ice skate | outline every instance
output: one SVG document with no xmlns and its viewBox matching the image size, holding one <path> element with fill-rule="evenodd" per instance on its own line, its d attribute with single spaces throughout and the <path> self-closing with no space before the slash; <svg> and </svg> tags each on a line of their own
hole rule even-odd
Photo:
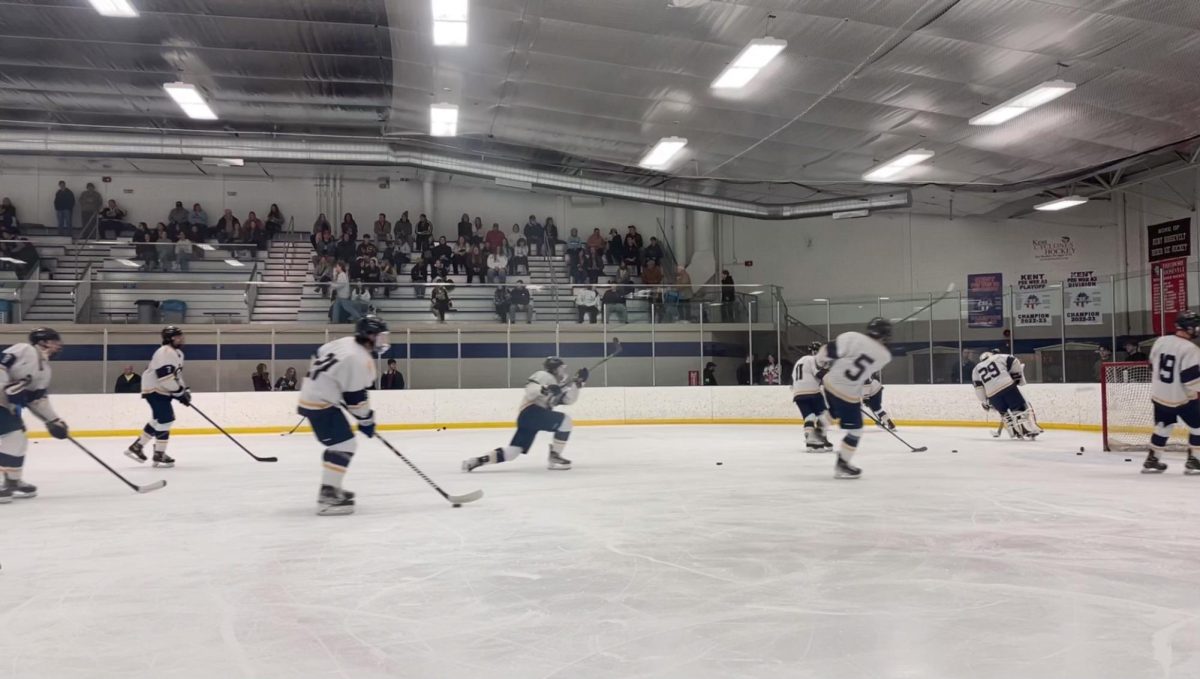
<svg viewBox="0 0 1200 679">
<path fill-rule="evenodd" d="M 173 468 L 175 465 L 175 460 L 163 452 L 155 452 L 153 458 L 153 467 L 158 468 Z"/>
<path fill-rule="evenodd" d="M 317 514 L 322 516 L 339 515 L 346 515 L 354 513 L 355 507 L 355 493 L 324 484 L 319 492 Z"/>
<path fill-rule="evenodd" d="M 11 490 L 7 488 L 7 484 L 0 484 L 0 504 L 6 504 L 11 503 L 13 498 L 13 494 Z"/>
<path fill-rule="evenodd" d="M 485 455 L 481 457 L 472 457 L 463 461 L 461 467 L 463 472 L 470 472 L 486 464 L 488 459 Z"/>
<path fill-rule="evenodd" d="M 1144 462 L 1141 473 L 1146 474 L 1155 474 L 1162 473 L 1168 469 L 1168 465 L 1161 462 L 1153 452 L 1150 452 Z"/>
<path fill-rule="evenodd" d="M 839 453 L 835 468 L 835 479 L 856 479 L 860 477 L 861 473 L 861 469 L 854 466 L 842 458 Z"/>
<path fill-rule="evenodd" d="M 37 497 L 37 487 L 33 485 L 20 480 L 7 479 L 4 484 L 4 488 L 12 499 L 27 499 Z"/>
<path fill-rule="evenodd" d="M 145 463 L 147 458 L 143 451 L 143 445 L 140 440 L 135 440 L 127 449 L 124 453 L 126 456 L 135 461 L 141 463 Z"/>
<path fill-rule="evenodd" d="M 1200 460 L 1189 453 L 1185 465 L 1184 471 L 1185 475 L 1195 475 L 1200 474 Z"/>
<path fill-rule="evenodd" d="M 833 445 L 822 435 L 816 431 L 806 432 L 805 440 L 807 452 L 814 453 L 823 453 L 832 451 Z"/>
<path fill-rule="evenodd" d="M 571 470 L 571 460 L 564 458 L 558 453 L 551 451 L 548 460 L 548 469 L 553 470 Z"/>
<path fill-rule="evenodd" d="M 895 424 L 888 414 L 884 413 L 880 413 L 878 417 L 878 426 L 884 429 L 893 431 L 897 428 Z"/>
</svg>

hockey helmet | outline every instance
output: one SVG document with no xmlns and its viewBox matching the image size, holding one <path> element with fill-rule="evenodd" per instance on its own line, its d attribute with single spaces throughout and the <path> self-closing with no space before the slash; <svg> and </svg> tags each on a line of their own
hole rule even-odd
<svg viewBox="0 0 1200 679">
<path fill-rule="evenodd" d="M 890 320 L 880 317 L 875 317 L 868 323 L 866 335 L 885 343 L 891 339 L 893 327 Z"/>
<path fill-rule="evenodd" d="M 373 352 L 378 356 L 382 356 L 390 347 L 388 326 L 382 319 L 374 315 L 367 315 L 357 321 L 355 327 L 355 339 L 361 343 L 371 342 L 373 346 Z"/>
<path fill-rule="evenodd" d="M 814 355 L 818 353 L 821 349 L 823 345 L 820 341 L 813 341 L 808 346 L 808 350 L 810 354 Z"/>
<path fill-rule="evenodd" d="M 61 350 L 61 337 L 58 332 L 50 328 L 41 327 L 35 329 L 29 333 L 28 338 L 30 344 L 42 350 L 47 357 L 53 356 Z M 45 343 L 57 342 L 57 346 L 50 346 Z"/>
<path fill-rule="evenodd" d="M 173 344 L 174 338 L 183 336 L 183 331 L 178 326 L 172 325 L 168 325 L 161 330 L 161 343 L 164 345 Z"/>
<path fill-rule="evenodd" d="M 560 357 L 554 356 L 546 358 L 543 363 L 543 370 L 557 377 L 561 377 L 561 373 L 565 365 L 564 361 Z"/>
<path fill-rule="evenodd" d="M 995 352 L 989 350 L 981 353 L 979 359 L 980 362 L 985 361 L 989 359 L 993 356 Z"/>
<path fill-rule="evenodd" d="M 1185 331 L 1195 338 L 1200 332 L 1200 314 L 1190 309 L 1178 313 L 1175 323 L 1178 330 Z"/>
</svg>

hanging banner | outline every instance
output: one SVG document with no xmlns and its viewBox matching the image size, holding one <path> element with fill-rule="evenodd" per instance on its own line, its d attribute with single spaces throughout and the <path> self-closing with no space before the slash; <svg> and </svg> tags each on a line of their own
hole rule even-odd
<svg viewBox="0 0 1200 679">
<path fill-rule="evenodd" d="M 968 328 L 1003 328 L 1003 275 L 999 273 L 988 273 L 986 274 L 969 274 L 967 278 L 968 296 Z"/>
<path fill-rule="evenodd" d="M 1019 327 L 1040 326 L 1051 326 L 1052 298 L 1055 293 L 1047 289 L 1048 284 L 1046 274 L 1037 273 L 1035 274 L 1021 274 L 1018 281 L 1016 295 L 1014 302 L 1015 312 L 1015 325 Z"/>
<path fill-rule="evenodd" d="M 1178 313 L 1188 307 L 1187 278 L 1187 257 L 1181 257 L 1173 259 L 1159 261 L 1151 266 L 1151 304 L 1154 333 L 1160 335 L 1165 334 L 1174 328 L 1175 318 Z"/>
<path fill-rule="evenodd" d="M 1063 261 L 1071 259 L 1075 256 L 1076 248 L 1070 237 L 1063 236 L 1053 239 L 1034 239 L 1032 243 L 1034 259 L 1041 261 Z"/>
<path fill-rule="evenodd" d="M 1101 289 L 1098 284 L 1098 278 L 1093 270 L 1071 272 L 1065 284 L 1065 296 L 1066 302 L 1065 319 L 1066 325 L 1103 325 Z"/>
<path fill-rule="evenodd" d="M 1152 263 L 1179 258 L 1186 258 L 1190 256 L 1191 237 L 1190 232 L 1191 222 L 1190 217 L 1157 224 L 1148 225 L 1148 262 Z"/>
</svg>

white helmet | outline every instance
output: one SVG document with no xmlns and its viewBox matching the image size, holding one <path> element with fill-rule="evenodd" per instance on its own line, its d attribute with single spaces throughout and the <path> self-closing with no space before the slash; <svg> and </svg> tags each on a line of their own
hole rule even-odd
<svg viewBox="0 0 1200 679">
<path fill-rule="evenodd" d="M 992 357 L 993 353 L 990 351 L 985 351 L 980 354 L 980 362 L 985 361 Z"/>
</svg>

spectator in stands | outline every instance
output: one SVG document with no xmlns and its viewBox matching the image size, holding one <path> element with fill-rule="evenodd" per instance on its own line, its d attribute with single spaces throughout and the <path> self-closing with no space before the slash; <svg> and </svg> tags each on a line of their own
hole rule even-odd
<svg viewBox="0 0 1200 679">
<path fill-rule="evenodd" d="M 582 251 L 583 263 L 582 268 L 585 272 L 589 283 L 593 285 L 597 284 L 604 270 L 605 265 L 603 255 L 600 247 L 592 247 Z"/>
<path fill-rule="evenodd" d="M 553 217 L 547 216 L 544 223 L 544 235 L 547 247 L 548 254 L 552 255 L 557 254 L 557 245 L 563 242 L 559 237 L 559 231 Z"/>
<path fill-rule="evenodd" d="M 351 240 L 357 241 L 358 237 L 358 226 L 352 214 L 348 212 L 344 214 L 343 220 L 340 226 L 341 233 L 345 234 L 349 233 L 351 236 Z"/>
<path fill-rule="evenodd" d="M 260 220 L 255 219 L 256 224 L 251 227 L 244 227 L 245 242 L 254 246 L 255 250 L 260 251 L 268 249 L 269 234 L 266 226 Z"/>
<path fill-rule="evenodd" d="M 616 279 L 609 279 L 609 285 L 605 290 L 601 299 L 605 312 L 605 321 L 608 322 L 618 317 L 623 324 L 628 323 L 628 314 L 625 297 L 625 293 L 621 286 L 617 285 Z"/>
<path fill-rule="evenodd" d="M 385 213 L 380 213 L 373 225 L 373 231 L 377 241 L 383 242 L 391 238 L 392 224 L 387 219 Z"/>
<path fill-rule="evenodd" d="M 85 229 L 92 227 L 92 222 L 96 219 L 103 205 L 103 199 L 101 195 L 95 188 L 94 183 L 87 183 L 84 191 L 79 195 L 79 204 L 81 216 L 81 226 Z"/>
<path fill-rule="evenodd" d="M 756 376 L 753 369 L 756 362 L 756 356 L 750 353 L 746 358 L 743 364 L 738 367 L 736 374 L 737 383 L 740 385 L 752 385 L 756 383 Z"/>
<path fill-rule="evenodd" d="M 338 255 L 338 250 L 340 242 L 333 239 L 330 231 L 325 230 L 318 232 L 318 236 L 314 243 L 314 260 L 324 257 L 336 258 Z"/>
<path fill-rule="evenodd" d="M 606 251 L 606 259 L 608 264 L 622 264 L 624 257 L 623 238 L 615 228 L 611 228 L 609 233 L 607 250 Z"/>
<path fill-rule="evenodd" d="M 664 257 L 664 252 L 656 237 L 651 237 L 649 243 L 643 252 L 643 258 L 647 261 L 652 261 L 657 265 L 661 266 L 662 260 Z"/>
<path fill-rule="evenodd" d="M 257 392 L 268 391 L 272 391 L 272 387 L 270 379 L 270 375 L 264 363 L 259 363 L 252 375 L 252 379 L 253 391 Z"/>
<path fill-rule="evenodd" d="M 332 323 L 355 322 L 368 313 L 369 307 L 366 300 L 370 300 L 368 295 L 364 301 L 364 295 L 360 294 L 357 300 L 350 289 L 348 273 L 342 268 L 335 276 L 334 288 L 336 297 L 331 306 L 331 319 Z M 338 266 L 343 267 L 340 261 Z M 344 291 L 346 296 L 341 296 Z"/>
<path fill-rule="evenodd" d="M 631 232 L 625 236 L 622 247 L 623 257 L 623 262 L 626 267 L 637 271 L 639 276 L 641 273 L 641 256 L 640 237 Z M 635 227 L 630 226 L 631 230 Z"/>
<path fill-rule="evenodd" d="M 361 276 L 363 287 L 372 298 L 377 297 L 379 287 L 382 282 L 382 271 L 378 259 L 374 257 L 365 258 Z"/>
<path fill-rule="evenodd" d="M 285 226 L 285 219 L 278 205 L 273 203 L 270 207 L 265 222 L 265 228 L 269 239 L 282 232 Z"/>
<path fill-rule="evenodd" d="M 413 239 L 413 225 L 409 219 L 408 212 L 404 211 L 399 219 L 395 224 L 395 234 L 398 239 L 404 242 L 409 242 L 411 246 Z"/>
<path fill-rule="evenodd" d="M 457 238 L 463 238 L 469 241 L 473 234 L 472 224 L 469 216 L 467 213 L 463 213 L 457 225 Z"/>
<path fill-rule="evenodd" d="M 60 233 L 70 234 L 72 217 L 76 201 L 75 195 L 67 186 L 65 181 L 59 180 L 58 187 L 53 202 L 56 215 L 57 227 Z"/>
<path fill-rule="evenodd" d="M 717 367 L 715 363 L 710 361 L 711 362 L 706 363 L 703 373 L 702 382 L 703 386 L 718 386 L 717 379 L 715 373 Z"/>
<path fill-rule="evenodd" d="M 454 287 L 444 276 L 435 281 L 431 294 L 431 308 L 433 313 L 440 323 L 445 323 L 445 314 L 453 309 L 450 293 Z"/>
<path fill-rule="evenodd" d="M 632 275 L 625 263 L 621 262 L 618 267 L 616 278 L 618 284 L 625 286 L 630 286 L 633 282 Z"/>
<path fill-rule="evenodd" d="M 638 231 L 636 225 L 630 225 L 627 227 L 626 242 L 626 247 L 629 248 L 629 239 L 632 235 L 634 245 L 633 248 L 640 254 L 644 246 L 644 242 L 642 236 Z"/>
<path fill-rule="evenodd" d="M 487 282 L 490 284 L 502 284 L 506 282 L 508 266 L 508 259 L 502 247 L 496 247 L 492 251 L 487 260 L 487 269 L 488 267 Z"/>
<path fill-rule="evenodd" d="M 507 240 L 504 234 L 501 230 L 498 223 L 494 223 L 490 231 L 483 235 L 483 240 L 487 251 L 494 252 L 498 248 L 506 248 L 507 244 Z"/>
<path fill-rule="evenodd" d="M 317 283 L 316 290 L 318 294 L 324 293 L 328 288 L 328 284 L 332 281 L 335 271 L 333 256 L 320 256 L 314 266 L 313 273 L 313 281 Z"/>
<path fill-rule="evenodd" d="M 167 222 L 169 224 L 177 225 L 181 227 L 188 223 L 189 216 L 189 212 L 183 205 L 182 201 L 176 201 L 175 205 L 169 212 Z"/>
<path fill-rule="evenodd" d="M 469 285 L 473 282 L 483 283 L 485 282 L 487 267 L 487 259 L 483 254 L 478 245 L 472 245 L 467 256 L 465 263 L 467 282 Z"/>
<path fill-rule="evenodd" d="M 118 238 L 123 230 L 130 227 L 128 223 L 124 221 L 127 213 L 117 205 L 115 199 L 110 199 L 105 207 L 101 209 L 99 221 L 99 235 L 101 239 L 105 239 L 107 233 L 111 230 L 114 234 L 113 239 Z"/>
<path fill-rule="evenodd" d="M 473 231 L 470 243 L 476 245 L 482 245 L 486 237 L 486 233 L 481 218 L 477 216 L 474 218 L 473 225 Z M 493 224 L 494 228 L 498 228 L 498 224 Z"/>
<path fill-rule="evenodd" d="M 378 247 L 372 238 L 370 234 L 364 234 L 363 239 L 359 244 L 356 250 L 357 256 L 361 257 L 370 258 L 377 257 L 379 253 Z"/>
<path fill-rule="evenodd" d="M 265 232 L 265 226 L 261 219 L 259 219 L 254 211 L 250 211 L 246 219 L 242 224 L 243 229 L 242 234 L 244 238 L 249 231 L 252 235 L 256 231 L 261 231 Z M 255 242 L 256 238 L 249 238 L 245 242 Z"/>
<path fill-rule="evenodd" d="M 531 324 L 533 315 L 533 306 L 531 296 L 529 291 L 525 286 L 522 280 L 518 280 L 516 286 L 510 289 L 510 311 L 515 323 L 515 316 L 518 311 L 524 312 L 527 324 Z"/>
<path fill-rule="evenodd" d="M 397 281 L 396 269 L 393 261 L 384 258 L 380 263 L 380 276 L 382 284 L 383 297 L 391 299 L 390 297 Z"/>
<path fill-rule="evenodd" d="M 581 275 L 581 262 L 577 252 L 576 253 L 568 252 L 562 256 L 563 261 L 568 273 L 568 277 L 573 284 L 580 284 L 587 280 L 585 276 Z"/>
<path fill-rule="evenodd" d="M 413 284 L 414 297 L 420 299 L 424 297 L 425 291 L 425 284 L 428 280 L 429 273 L 427 261 L 424 256 L 420 256 L 410 268 L 410 278 Z"/>
<path fill-rule="evenodd" d="M 517 242 L 523 239 L 521 228 L 519 224 L 514 223 L 512 226 L 510 235 L 506 238 L 506 242 L 508 243 L 510 250 L 515 246 Z M 527 248 L 529 244 L 528 241 L 526 241 Z M 510 259 L 512 255 L 510 251 Z"/>
<path fill-rule="evenodd" d="M 330 287 L 330 298 L 334 300 L 343 299 L 348 299 L 350 296 L 350 277 L 347 263 L 340 259 L 336 262 L 332 276 L 332 283 Z"/>
<path fill-rule="evenodd" d="M 948 382 L 953 384 L 956 383 L 971 384 L 973 380 L 973 371 L 977 363 L 974 352 L 969 349 L 963 349 L 960 361 L 953 366 Z"/>
<path fill-rule="evenodd" d="M 231 209 L 226 208 L 221 217 L 214 226 L 210 229 L 209 236 L 210 240 L 214 240 L 219 243 L 226 243 L 240 235 L 241 221 L 233 214 Z"/>
<path fill-rule="evenodd" d="M 208 216 L 199 203 L 195 203 L 188 217 L 188 223 L 185 231 L 188 235 L 189 239 L 196 243 L 203 243 L 207 237 L 209 227 Z"/>
<path fill-rule="evenodd" d="M 175 243 L 178 239 L 178 233 L 171 233 L 171 227 L 159 221 L 156 230 L 157 242 L 156 249 L 162 271 L 167 272 L 173 270 L 176 259 Z"/>
<path fill-rule="evenodd" d="M 433 226 L 431 222 L 423 212 L 419 217 L 416 227 L 417 250 L 423 252 L 431 247 L 433 235 Z"/>
<path fill-rule="evenodd" d="M 175 244 L 175 257 L 178 262 L 180 271 L 185 272 L 189 271 L 190 264 L 193 254 L 194 244 L 188 233 L 183 233 Z"/>
<path fill-rule="evenodd" d="M 536 216 L 531 214 L 527 222 L 524 227 L 524 236 L 529 244 L 531 249 L 539 257 L 543 255 L 544 249 L 544 227 L 537 221 Z"/>
<path fill-rule="evenodd" d="M 5 228 L 13 227 L 18 225 L 17 216 L 17 210 L 9 197 L 0 198 L 0 227 Z"/>
<path fill-rule="evenodd" d="M 441 259 L 434 259 L 433 262 L 430 275 L 434 281 L 440 279 L 449 277 L 449 271 L 445 261 Z"/>
<path fill-rule="evenodd" d="M 396 247 L 394 258 L 394 262 L 399 273 L 402 264 L 407 264 L 411 263 L 413 256 L 412 247 L 409 240 L 401 239 Z"/>
<path fill-rule="evenodd" d="M 501 285 L 496 288 L 493 297 L 494 312 L 502 323 L 512 323 L 511 300 L 511 295 L 505 286 Z"/>
<path fill-rule="evenodd" d="M 468 244 L 468 237 L 460 236 L 455 244 L 451 260 L 452 271 L 454 275 L 458 275 L 461 268 L 465 274 L 466 270 L 466 262 L 470 247 Z"/>
<path fill-rule="evenodd" d="M 574 300 L 577 312 L 577 323 L 582 324 L 585 316 L 589 318 L 589 323 L 596 324 L 599 311 L 599 299 L 595 290 L 589 285 L 575 287 Z"/>
<path fill-rule="evenodd" d="M 724 323 L 736 322 L 736 294 L 735 283 L 733 278 L 728 270 L 722 270 L 720 282 L 721 286 L 721 318 Z"/>
<path fill-rule="evenodd" d="M 141 394 L 141 378 L 139 373 L 135 372 L 132 365 L 126 365 L 123 370 L 122 374 L 118 376 L 114 389 L 114 393 Z"/>
<path fill-rule="evenodd" d="M 433 247 L 431 251 L 434 259 L 435 265 L 439 262 L 448 270 L 452 263 L 453 249 L 447 242 L 447 238 L 443 236 L 438 239 L 437 244 Z"/>
<path fill-rule="evenodd" d="M 642 281 L 649 289 L 649 300 L 652 306 L 657 320 L 662 321 L 662 311 L 665 291 L 663 287 L 664 279 L 664 275 L 662 269 L 652 260 L 646 262 L 645 266 L 642 271 Z"/>
<path fill-rule="evenodd" d="M 577 228 L 571 228 L 570 231 L 569 236 L 566 242 L 566 247 L 568 254 L 576 254 L 583 249 L 583 241 L 579 233 Z"/>
<path fill-rule="evenodd" d="M 1103 364 L 1112 361 L 1112 353 L 1107 347 L 1100 347 L 1097 349 L 1098 359 L 1093 365 L 1092 370 L 1092 382 L 1098 382 L 1102 381 L 1103 373 Z"/>
<path fill-rule="evenodd" d="M 380 379 L 380 390 L 401 390 L 405 389 L 405 381 L 403 375 L 396 367 L 397 363 L 395 359 L 389 358 L 387 362 L 387 368 Z"/>
<path fill-rule="evenodd" d="M 146 222 L 139 222 L 132 235 L 131 241 L 134 245 L 135 253 L 135 258 L 142 261 L 146 270 L 153 270 L 157 265 L 157 256 L 156 247 L 152 244 L 151 233 Z"/>
<path fill-rule="evenodd" d="M 356 244 L 349 233 L 342 233 L 335 247 L 335 256 L 337 260 L 348 263 L 354 261 L 357 256 L 357 249 Z"/>
<path fill-rule="evenodd" d="M 523 237 L 516 241 L 512 255 L 509 261 L 509 271 L 510 275 L 517 275 L 519 267 L 523 266 L 525 270 L 525 275 L 530 275 L 528 262 L 529 248 L 527 243 Z"/>
<path fill-rule="evenodd" d="M 762 378 L 761 383 L 765 385 L 777 385 L 781 384 L 781 369 L 773 354 L 767 354 L 766 364 L 762 370 Z"/>
<path fill-rule="evenodd" d="M 1138 343 L 1132 338 L 1128 338 L 1123 342 L 1123 347 L 1126 354 L 1125 361 L 1132 362 L 1146 362 L 1149 360 L 1147 354 L 1140 350 Z"/>
<path fill-rule="evenodd" d="M 684 267 L 681 265 L 676 268 L 675 277 L 674 292 L 675 308 L 674 313 L 679 320 L 691 321 L 691 300 L 694 292 L 690 275 Z"/>
<path fill-rule="evenodd" d="M 325 213 L 320 213 L 314 222 L 313 227 L 313 236 L 314 238 L 324 231 L 332 232 L 332 227 Z"/>
<path fill-rule="evenodd" d="M 285 372 L 285 375 L 277 380 L 274 386 L 274 391 L 296 391 L 298 387 L 298 378 L 297 373 L 294 367 L 288 367 Z"/>
<path fill-rule="evenodd" d="M 590 234 L 586 242 L 586 247 L 590 249 L 596 249 L 603 253 L 607 245 L 607 242 L 601 233 L 600 228 L 594 228 L 592 234 Z"/>
</svg>

